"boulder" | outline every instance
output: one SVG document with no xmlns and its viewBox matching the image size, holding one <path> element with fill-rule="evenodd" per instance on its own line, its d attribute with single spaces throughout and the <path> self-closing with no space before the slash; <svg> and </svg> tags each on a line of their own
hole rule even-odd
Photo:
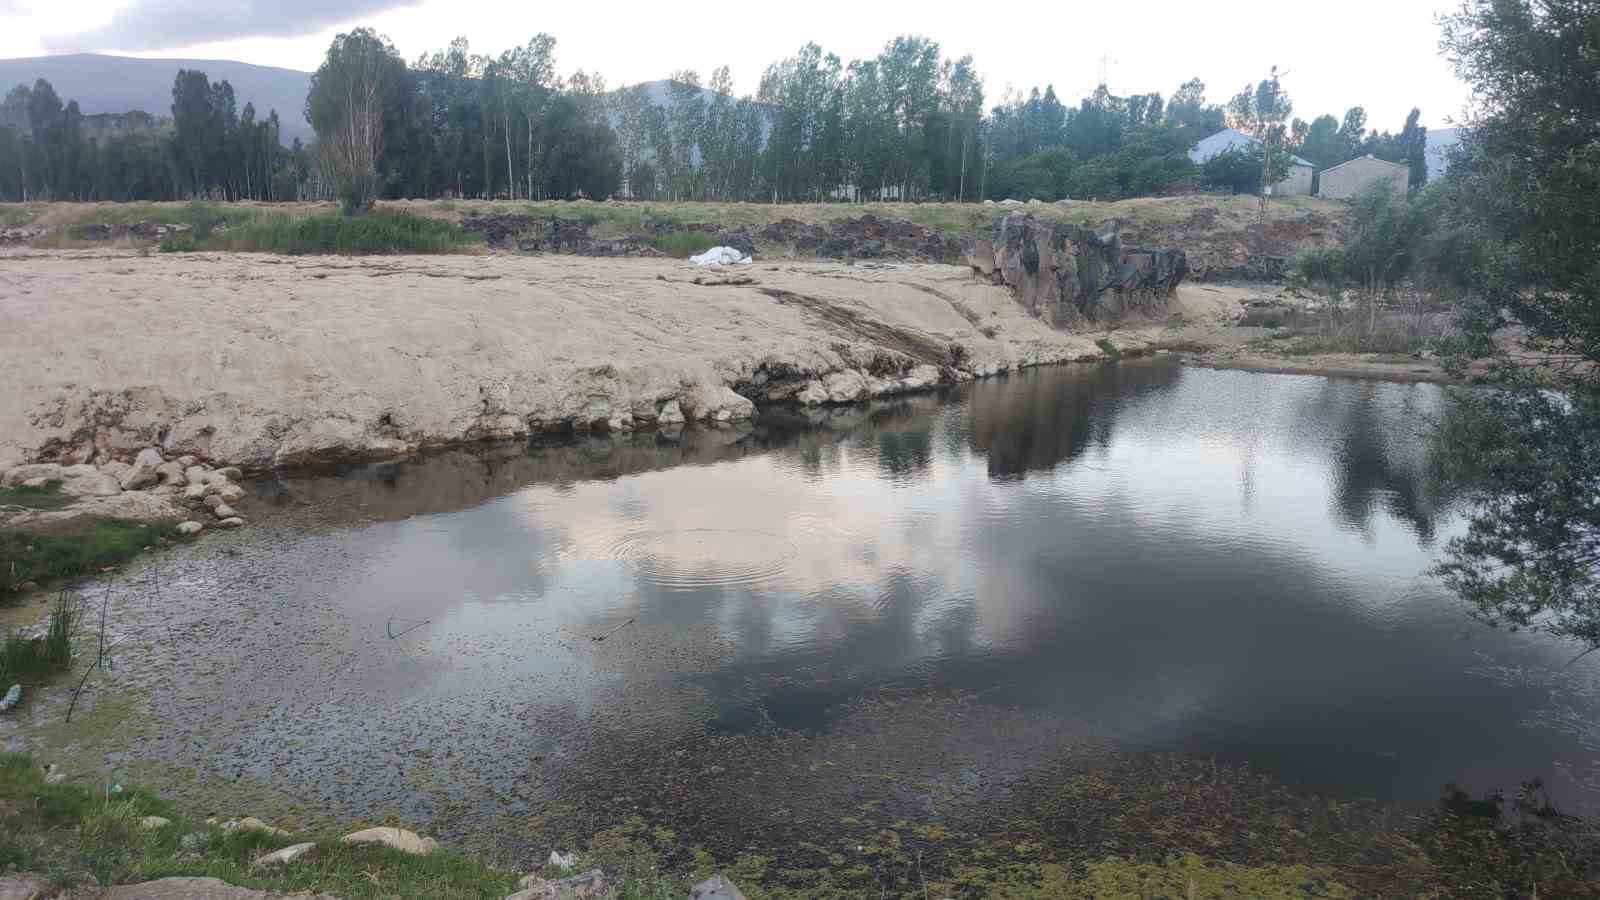
<svg viewBox="0 0 1600 900">
<path fill-rule="evenodd" d="M 184 498 L 190 500 L 198 500 L 207 497 L 208 488 L 206 484 L 193 483 L 186 486 L 183 493 Z"/>
<path fill-rule="evenodd" d="M 185 468 L 185 474 L 187 483 L 191 485 L 202 485 L 206 484 L 211 474 L 209 470 L 202 466 L 198 465 L 192 465 Z"/>
<path fill-rule="evenodd" d="M 616 889 L 600 869 L 592 869 L 581 874 L 554 880 L 547 880 L 534 875 L 525 876 L 519 883 L 517 892 L 507 896 L 504 900 L 602 900 L 616 895 Z"/>
<path fill-rule="evenodd" d="M 221 520 L 217 523 L 218 527 L 231 529 L 240 527 L 245 524 L 245 520 L 241 517 L 233 516 Z"/>
<path fill-rule="evenodd" d="M 214 510 L 221 506 L 227 505 L 223 498 L 217 495 L 205 496 L 202 502 L 207 509 Z"/>
<path fill-rule="evenodd" d="M 340 841 L 347 844 L 368 843 L 379 843 L 397 850 L 415 855 L 429 855 L 439 846 L 434 839 L 420 836 L 409 830 L 393 827 L 376 827 L 362 830 L 345 835 Z"/>
<path fill-rule="evenodd" d="M 61 482 L 61 492 L 76 497 L 107 497 L 121 493 L 122 488 L 117 479 L 88 464 L 65 466 L 51 463 L 23 465 L 8 470 L 3 484 L 8 487 L 14 487 L 43 477 L 41 484 L 56 481 Z"/>
<path fill-rule="evenodd" d="M 997 223 L 992 242 L 976 242 L 968 263 L 977 275 L 1010 288 L 1018 302 L 1032 313 L 1059 327 L 1074 327 L 1086 322 L 1110 322 L 1134 313 L 1164 318 L 1169 299 L 1188 272 L 1187 258 L 1183 250 L 1124 248 L 1116 231 L 1101 233 L 1076 225 L 1041 223 L 1029 214 L 1012 212 Z"/>
<path fill-rule="evenodd" d="M 236 467 L 229 466 L 217 470 L 218 474 L 227 479 L 234 482 L 241 481 L 243 477 L 242 471 Z"/>
<path fill-rule="evenodd" d="M 192 455 L 184 455 L 179 457 L 176 461 L 186 470 L 191 467 L 197 465 L 198 461 L 196 457 Z"/>
<path fill-rule="evenodd" d="M 680 406 L 686 418 L 701 421 L 725 422 L 749 419 L 754 415 L 754 403 L 723 385 L 711 386 L 697 385 L 680 398 Z"/>
<path fill-rule="evenodd" d="M 226 482 L 217 487 L 216 496 L 220 497 L 224 502 L 232 504 L 241 501 L 246 495 L 242 487 L 231 482 Z"/>
<path fill-rule="evenodd" d="M 233 508 L 224 503 L 219 502 L 218 505 L 211 507 L 212 512 L 215 517 L 220 520 L 234 518 L 238 515 Z"/>
<path fill-rule="evenodd" d="M 166 486 L 186 486 L 187 480 L 184 467 L 177 461 L 163 463 L 155 468 L 160 484 Z"/>
<path fill-rule="evenodd" d="M 191 520 L 180 523 L 176 528 L 178 533 L 185 536 L 192 536 L 201 532 L 204 527 L 202 522 Z"/>
<path fill-rule="evenodd" d="M 123 490 L 138 490 L 156 485 L 161 479 L 157 471 L 164 461 L 159 451 L 153 448 L 145 448 L 139 452 L 129 469 L 121 475 L 119 482 Z"/>
<path fill-rule="evenodd" d="M 286 864 L 311 854 L 317 846 L 310 842 L 306 842 L 288 846 L 259 857 L 255 860 L 254 865 L 260 867 Z"/>
<path fill-rule="evenodd" d="M 685 418 L 678 400 L 668 400 L 661 407 L 656 417 L 657 424 L 661 426 L 671 426 L 684 424 Z"/>
</svg>

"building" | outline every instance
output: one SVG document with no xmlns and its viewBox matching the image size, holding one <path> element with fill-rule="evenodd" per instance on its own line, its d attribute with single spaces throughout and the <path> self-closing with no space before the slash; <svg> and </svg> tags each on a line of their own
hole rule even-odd
<svg viewBox="0 0 1600 900">
<path fill-rule="evenodd" d="M 1231 127 L 1218 132 L 1202 140 L 1189 151 L 1189 159 L 1198 166 L 1228 151 L 1247 153 L 1258 143 L 1254 137 Z M 1314 164 L 1298 156 L 1291 156 L 1289 172 L 1283 180 L 1271 186 L 1272 194 L 1279 196 L 1311 196 L 1315 171 Z"/>
<path fill-rule="evenodd" d="M 1406 194 L 1409 188 L 1410 170 L 1408 166 L 1381 160 L 1369 154 L 1326 169 L 1320 175 L 1319 197 L 1333 199 L 1349 199 L 1368 189 L 1371 185 L 1380 184 L 1387 186 L 1392 192 L 1401 195 Z"/>
</svg>

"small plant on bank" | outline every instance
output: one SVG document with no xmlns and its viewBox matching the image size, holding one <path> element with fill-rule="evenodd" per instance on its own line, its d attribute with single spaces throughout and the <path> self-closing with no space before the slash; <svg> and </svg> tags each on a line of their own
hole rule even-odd
<svg viewBox="0 0 1600 900">
<path fill-rule="evenodd" d="M 14 591 L 28 582 L 41 583 L 92 574 L 103 567 L 127 562 L 148 547 L 177 536 L 172 527 L 118 519 L 77 521 L 59 527 L 36 530 L 0 529 L 0 595 Z"/>
<path fill-rule="evenodd" d="M 720 244 L 718 236 L 712 233 L 693 231 L 676 231 L 652 237 L 651 243 L 656 249 L 672 257 L 685 258 L 702 253 Z"/>
<path fill-rule="evenodd" d="M 36 683 L 66 669 L 71 664 L 73 640 L 82 614 L 82 604 L 78 597 L 63 591 L 57 596 L 46 633 L 38 637 L 19 633 L 7 633 L 0 641 L 0 693 L 4 692 L 9 685 L 22 682 Z"/>
<path fill-rule="evenodd" d="M 319 254 L 351 255 L 398 254 L 435 254 L 461 251 L 476 244 L 473 236 L 455 223 L 398 212 L 379 211 L 360 216 L 326 214 L 298 217 L 281 214 L 269 215 L 213 236 L 202 245 L 206 249 L 278 253 L 292 255 Z"/>
<path fill-rule="evenodd" d="M 1122 351 L 1118 348 L 1107 338 L 1100 338 L 1096 340 L 1097 347 L 1108 356 L 1111 360 L 1120 360 L 1123 355 Z"/>
<path fill-rule="evenodd" d="M 42 510 L 57 509 L 70 503 L 72 498 L 61 490 L 63 483 L 59 480 L 51 480 L 39 486 L 21 485 L 10 487 L 0 487 L 0 511 L 4 511 L 7 507 L 31 510 Z"/>
</svg>

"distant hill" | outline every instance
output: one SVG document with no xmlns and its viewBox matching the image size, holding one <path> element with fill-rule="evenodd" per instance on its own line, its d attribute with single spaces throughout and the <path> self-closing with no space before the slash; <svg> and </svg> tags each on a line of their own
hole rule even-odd
<svg viewBox="0 0 1600 900">
<path fill-rule="evenodd" d="M 131 58 L 99 54 L 74 54 L 0 60 L 0 95 L 18 83 L 30 84 L 42 77 L 51 83 L 64 102 L 76 99 L 85 115 L 141 110 L 159 118 L 170 117 L 172 83 L 178 69 L 200 69 L 213 81 L 229 80 L 241 109 L 246 102 L 254 103 L 259 119 L 275 108 L 281 121 L 281 139 L 286 145 L 296 138 L 309 143 L 314 133 L 302 114 L 311 74 L 299 71 L 221 60 Z"/>
</svg>

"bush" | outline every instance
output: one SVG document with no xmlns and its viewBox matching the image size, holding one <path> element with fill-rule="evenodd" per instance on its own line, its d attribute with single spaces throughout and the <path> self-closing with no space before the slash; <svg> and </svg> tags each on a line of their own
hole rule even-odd
<svg viewBox="0 0 1600 900">
<path fill-rule="evenodd" d="M 668 255 L 678 258 L 685 258 L 702 253 L 719 244 L 719 236 L 708 232 L 678 231 L 657 236 L 651 239 L 652 246 Z"/>
<path fill-rule="evenodd" d="M 263 217 L 215 236 L 204 244 L 209 249 L 279 253 L 292 255 L 317 254 L 358 255 L 418 253 L 446 253 L 459 250 L 475 242 L 474 238 L 457 224 L 398 212 L 379 212 L 357 217 L 329 214 L 300 217 L 280 214 Z"/>
</svg>

